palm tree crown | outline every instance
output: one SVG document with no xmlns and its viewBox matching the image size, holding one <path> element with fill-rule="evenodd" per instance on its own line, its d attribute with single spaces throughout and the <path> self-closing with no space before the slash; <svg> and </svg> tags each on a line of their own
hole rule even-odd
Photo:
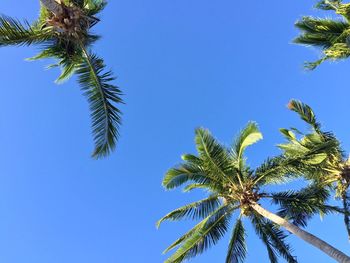
<svg viewBox="0 0 350 263">
<path fill-rule="evenodd" d="M 177 263 L 195 256 L 201 253 L 219 241 L 229 229 L 229 223 L 233 216 L 237 216 L 232 232 L 226 258 L 227 263 L 243 262 L 246 257 L 247 249 L 245 240 L 246 232 L 243 222 L 245 217 L 250 220 L 257 234 L 266 247 L 271 262 L 277 262 L 278 254 L 290 262 L 296 262 L 296 258 L 291 253 L 291 249 L 285 239 L 287 235 L 280 229 L 278 225 L 264 217 L 259 202 L 263 199 L 270 200 L 279 207 L 279 220 L 289 219 L 296 225 L 306 226 L 307 221 L 313 214 L 320 213 L 325 214 L 340 210 L 325 204 L 325 200 L 329 197 L 329 192 L 325 189 L 312 184 L 298 191 L 288 191 L 277 193 L 266 192 L 266 186 L 285 182 L 305 171 L 312 171 L 319 172 L 316 164 L 320 164 L 325 160 L 321 157 L 330 145 L 321 144 L 297 156 L 280 156 L 269 159 L 256 169 L 252 169 L 247 165 L 244 153 L 246 148 L 260 140 L 262 136 L 256 124 L 251 122 L 241 132 L 232 148 L 227 148 L 222 145 L 205 129 L 197 129 L 195 139 L 198 156 L 187 154 L 182 156 L 183 163 L 169 170 L 163 179 L 163 186 L 169 190 L 185 185 L 184 191 L 188 192 L 197 189 L 207 190 L 208 198 L 186 205 L 171 212 L 158 221 L 157 227 L 165 220 L 175 221 L 187 218 L 195 220 L 202 220 L 198 224 L 168 247 L 165 252 L 178 248 L 165 262 Z"/>
<path fill-rule="evenodd" d="M 348 58 L 350 55 L 350 3 L 342 3 L 342 0 L 321 0 L 315 7 L 322 10 L 329 10 L 334 12 L 340 17 L 335 19 L 331 18 L 318 18 L 310 16 L 306 16 L 296 22 L 296 26 L 302 33 L 294 41 L 295 43 L 310 46 L 314 46 L 320 48 L 323 52 L 323 57 L 315 62 L 309 62 L 305 64 L 306 68 L 313 69 L 326 60 L 336 60 Z"/>
<path fill-rule="evenodd" d="M 49 67 L 60 67 L 62 71 L 56 82 L 60 83 L 68 79 L 74 74 L 78 75 L 78 80 L 84 94 L 88 99 L 90 106 L 95 146 L 93 157 L 98 158 L 108 155 L 115 147 L 119 134 L 119 128 L 121 121 L 121 113 L 116 104 L 122 103 L 121 92 L 118 87 L 111 84 L 114 79 L 112 72 L 106 70 L 103 60 L 91 51 L 90 47 L 95 41 L 99 39 L 99 36 L 91 33 L 92 27 L 100 21 L 96 16 L 106 5 L 106 1 L 102 0 L 66 0 L 62 1 L 48 0 L 42 0 L 41 3 L 40 15 L 37 21 L 31 24 L 26 22 L 22 23 L 15 19 L 4 16 L 0 16 L 0 47 L 4 46 L 19 45 L 39 45 L 41 52 L 29 60 L 35 60 L 47 58 L 52 58 L 57 59 L 57 63 Z"/>
<path fill-rule="evenodd" d="M 343 150 L 342 150 L 340 141 L 330 132 L 323 131 L 321 125 L 317 120 L 312 108 L 306 104 L 296 100 L 292 100 L 289 104 L 289 109 L 297 113 L 303 121 L 307 123 L 311 129 L 308 133 L 304 133 L 294 127 L 293 129 L 299 136 L 300 138 L 290 130 L 282 129 L 283 133 L 291 136 L 286 136 L 288 143 L 284 143 L 282 147 L 285 155 L 294 156 L 300 152 L 308 151 L 312 148 L 317 147 L 322 144 L 328 144 L 333 146 L 327 148 L 327 149 L 320 158 L 325 159 L 322 163 L 322 173 L 315 173 L 311 172 L 306 175 L 306 179 L 310 180 L 321 187 L 335 190 L 336 196 L 342 200 L 344 211 L 344 219 L 349 238 L 350 240 L 350 204 L 349 197 L 350 175 L 350 159 L 346 158 Z"/>
</svg>

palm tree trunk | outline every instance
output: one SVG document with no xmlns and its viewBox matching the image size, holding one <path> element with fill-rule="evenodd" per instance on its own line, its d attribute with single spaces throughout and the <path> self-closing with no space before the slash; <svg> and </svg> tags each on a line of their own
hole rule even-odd
<svg viewBox="0 0 350 263">
<path fill-rule="evenodd" d="M 335 248 L 324 241 L 293 224 L 289 222 L 281 217 L 265 209 L 258 204 L 254 202 L 251 206 L 255 211 L 264 217 L 281 226 L 293 234 L 319 249 L 338 262 L 343 263 L 350 263 L 350 257 Z"/>
<path fill-rule="evenodd" d="M 44 6 L 51 12 L 56 15 L 58 15 L 62 13 L 62 9 L 63 10 L 59 0 L 58 1 L 54 0 L 40 0 L 43 5 Z"/>
</svg>

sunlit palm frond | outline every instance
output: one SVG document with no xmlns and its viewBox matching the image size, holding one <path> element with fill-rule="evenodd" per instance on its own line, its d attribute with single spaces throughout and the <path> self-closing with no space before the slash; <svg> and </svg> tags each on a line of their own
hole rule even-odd
<svg viewBox="0 0 350 263">
<path fill-rule="evenodd" d="M 234 148 L 238 161 L 238 169 L 241 169 L 244 165 L 244 159 L 243 155 L 246 148 L 262 139 L 263 137 L 258 128 L 257 124 L 253 122 L 249 122 L 246 126 L 239 134 L 236 139 Z"/>
<path fill-rule="evenodd" d="M 305 63 L 305 68 L 313 70 L 323 62 L 327 60 L 339 60 L 348 58 L 350 55 L 350 50 L 349 46 L 350 40 L 350 5 L 337 0 L 328 0 L 326 1 L 320 1 L 316 6 L 316 8 L 333 11 L 338 17 L 336 18 L 316 18 L 309 16 L 304 17 L 295 24 L 297 28 L 301 31 L 300 35 L 294 40 L 295 43 L 308 46 L 315 46 L 321 49 L 324 55 L 318 60 L 314 62 L 309 62 Z"/>
<path fill-rule="evenodd" d="M 204 171 L 210 175 L 220 176 L 224 180 L 222 181 L 226 181 L 235 180 L 232 178 L 225 172 L 230 169 L 231 165 L 230 160 L 230 156 L 228 150 L 223 146 L 212 136 L 208 130 L 200 128 L 201 129 L 196 129 L 195 134 L 195 140 L 198 153 L 199 157 L 202 161 L 202 166 Z"/>
<path fill-rule="evenodd" d="M 297 37 L 294 41 L 294 43 L 306 45 L 310 45 L 320 47 L 323 49 L 326 49 L 332 46 L 349 26 L 347 22 L 341 20 L 323 19 L 311 17 L 303 17 L 302 19 L 296 22 L 295 26 L 301 31 L 301 35 Z"/>
<path fill-rule="evenodd" d="M 300 101 L 296 100 L 291 100 L 288 104 L 288 108 L 293 111 L 297 113 L 300 117 L 303 120 L 310 125 L 317 131 L 319 131 L 321 127 L 320 123 L 318 122 L 314 113 L 310 106 Z"/>
</svg>

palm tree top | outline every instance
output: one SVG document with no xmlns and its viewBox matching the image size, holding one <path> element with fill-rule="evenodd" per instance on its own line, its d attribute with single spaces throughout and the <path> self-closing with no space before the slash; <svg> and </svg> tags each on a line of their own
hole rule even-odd
<svg viewBox="0 0 350 263">
<path fill-rule="evenodd" d="M 312 46 L 322 49 L 323 55 L 320 59 L 313 62 L 308 62 L 304 64 L 307 69 L 314 69 L 326 60 L 336 60 L 345 59 L 350 56 L 350 50 L 349 46 L 350 42 L 350 3 L 344 3 L 340 0 L 321 0 L 316 6 L 316 8 L 327 11 L 333 11 L 337 16 L 337 18 L 320 18 L 309 16 L 304 16 L 294 24 L 301 32 L 299 36 L 293 40 L 295 43 L 308 46 Z"/>
<path fill-rule="evenodd" d="M 99 58 L 91 49 L 92 44 L 98 40 L 99 36 L 91 32 L 92 29 L 99 21 L 96 15 L 103 10 L 107 3 L 103 0 L 41 0 L 41 5 L 39 18 L 35 22 L 31 24 L 27 22 L 22 23 L 15 19 L 4 16 L 0 16 L 0 47 L 15 45 L 38 45 L 42 52 L 28 60 L 35 60 L 49 58 L 55 58 L 57 62 L 49 67 L 60 67 L 62 72 L 56 82 L 61 83 L 68 79 L 75 73 L 78 77 L 78 81 L 84 94 L 87 98 L 90 105 L 92 124 L 92 129 L 95 145 L 94 153 L 92 154 L 94 158 L 100 158 L 109 155 L 114 149 L 119 136 L 119 129 L 121 122 L 121 113 L 118 106 L 123 103 L 121 97 L 122 93 L 118 87 L 112 84 L 115 79 L 111 71 L 107 71 L 103 59 Z"/>
<path fill-rule="evenodd" d="M 226 262 L 243 262 L 247 254 L 247 249 L 245 240 L 246 232 L 243 222 L 244 217 L 251 221 L 256 233 L 265 245 L 271 262 L 277 262 L 278 254 L 290 262 L 296 262 L 295 258 L 291 253 L 291 249 L 285 240 L 287 236 L 278 226 L 263 217 L 252 208 L 263 199 L 268 199 L 278 206 L 280 215 L 289 219 L 297 225 L 306 226 L 308 218 L 317 213 L 325 214 L 341 210 L 325 204 L 329 194 L 328 190 L 320 188 L 316 185 L 310 185 L 298 191 L 289 191 L 274 193 L 267 191 L 266 186 L 279 183 L 283 183 L 298 175 L 302 165 L 304 171 L 310 169 L 317 170 L 317 165 L 325 160 L 318 157 L 326 151 L 327 145 L 320 145 L 297 156 L 278 156 L 267 160 L 254 170 L 248 166 L 245 156 L 245 149 L 263 138 L 256 123 L 250 122 L 240 133 L 231 147 L 226 147 L 219 143 L 206 129 L 200 128 L 195 131 L 195 142 L 198 155 L 186 154 L 182 156 L 183 162 L 168 171 L 163 180 L 163 186 L 169 190 L 185 185 L 184 191 L 188 192 L 197 189 L 206 190 L 207 198 L 181 207 L 169 213 L 157 222 L 158 228 L 163 221 L 176 221 L 186 218 L 201 220 L 197 225 L 178 239 L 166 249 L 165 253 L 177 247 L 177 251 L 164 262 L 177 263 L 195 256 L 201 253 L 219 241 L 229 229 L 229 223 L 233 215 L 237 216 L 236 222 L 233 228 L 227 254 Z M 300 160 L 308 160 L 301 164 Z"/>
<path fill-rule="evenodd" d="M 329 144 L 328 150 L 320 157 L 324 159 L 321 173 L 308 173 L 305 178 L 323 187 L 327 187 L 335 191 L 335 197 L 342 200 L 343 209 L 346 213 L 344 215 L 344 221 L 350 240 L 350 204 L 349 197 L 350 175 L 350 159 L 342 148 L 340 142 L 333 133 L 324 131 L 320 123 L 316 120 L 316 116 L 311 107 L 306 104 L 296 100 L 292 100 L 289 104 L 289 108 L 297 113 L 303 121 L 307 123 L 310 128 L 308 133 L 303 133 L 295 128 L 292 129 L 297 131 L 300 138 L 296 138 L 296 136 L 286 136 L 288 143 L 284 144 L 283 150 L 285 155 L 293 156 L 297 150 L 298 151 L 309 150 L 321 144 Z M 285 134 L 289 134 L 292 130 L 283 129 Z"/>
</svg>

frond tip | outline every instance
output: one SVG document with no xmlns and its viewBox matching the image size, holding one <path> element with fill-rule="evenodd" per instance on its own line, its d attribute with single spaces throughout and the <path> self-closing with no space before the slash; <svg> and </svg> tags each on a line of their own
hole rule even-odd
<svg viewBox="0 0 350 263">
<path fill-rule="evenodd" d="M 110 71 L 105 72 L 105 66 L 102 59 L 93 54 L 84 51 L 84 58 L 76 72 L 79 77 L 79 81 L 85 96 L 89 99 L 92 121 L 92 126 L 95 144 L 95 149 L 92 155 L 96 159 L 107 156 L 114 149 L 119 136 L 119 129 L 121 122 L 121 112 L 115 105 L 123 103 L 121 96 L 121 92 L 118 87 L 117 87 L 109 83 L 115 79 Z"/>
<path fill-rule="evenodd" d="M 320 128 L 320 124 L 317 122 L 316 117 L 311 107 L 304 103 L 300 101 L 292 99 L 288 104 L 287 106 L 288 108 L 289 109 L 299 114 L 300 118 L 310 125 L 316 130 L 319 130 Z"/>
<path fill-rule="evenodd" d="M 245 239 L 246 235 L 244 226 L 242 221 L 240 217 L 236 222 L 231 238 L 229 245 L 228 252 L 226 258 L 226 263 L 236 262 L 239 263 L 244 262 L 245 259 L 247 254 L 247 249 Z"/>
</svg>

